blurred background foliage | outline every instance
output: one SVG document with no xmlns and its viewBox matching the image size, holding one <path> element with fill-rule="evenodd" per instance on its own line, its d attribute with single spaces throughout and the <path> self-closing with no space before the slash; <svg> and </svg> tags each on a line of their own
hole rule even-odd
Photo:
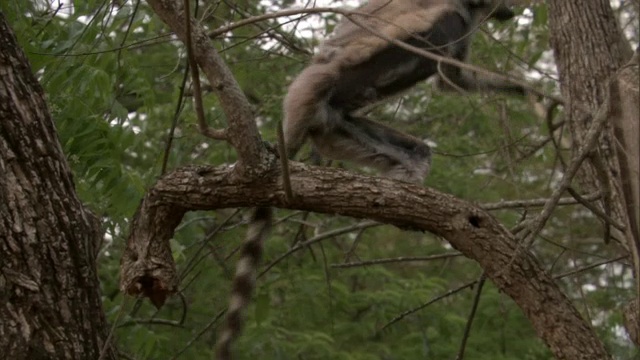
<svg viewBox="0 0 640 360">
<path fill-rule="evenodd" d="M 93 0 L 74 1 L 8 0 L 1 4 L 47 95 L 62 146 L 73 169 L 78 192 L 83 201 L 102 218 L 106 234 L 98 262 L 105 310 L 111 321 L 116 322 L 115 339 L 125 359 L 209 359 L 228 296 L 237 250 L 244 236 L 246 221 L 244 208 L 188 213 L 175 235 L 173 249 L 182 279 L 182 291 L 157 312 L 148 302 L 125 301 L 118 289 L 118 267 L 130 220 L 146 189 L 161 175 L 163 166 L 169 170 L 187 164 L 232 165 L 235 155 L 229 145 L 204 138 L 197 131 L 189 81 L 185 81 L 185 49 L 150 10 L 146 2 Z M 266 245 L 264 266 L 245 332 L 237 347 L 237 359 L 453 359 L 458 353 L 472 305 L 481 271 L 475 263 L 457 255 L 428 261 L 428 256 L 455 253 L 446 242 L 429 234 L 411 232 L 343 217 L 279 210 L 277 226 Z M 431 175 L 425 185 L 480 204 L 546 198 L 563 172 L 563 161 L 570 156 L 570 136 L 554 112 L 547 119 L 533 111 L 527 100 L 495 95 L 462 96 L 435 92 L 431 83 L 422 84 L 404 96 L 375 108 L 373 117 L 426 140 L 435 150 Z M 602 223 L 581 205 L 560 206 L 532 249 L 550 274 L 561 276 L 557 281 L 587 319 L 592 322 L 617 360 L 638 357 L 625 336 L 617 307 L 630 297 L 631 271 L 626 261 L 615 260 L 625 253 L 615 241 L 604 245 Z M 338 16 L 328 14 L 279 18 L 239 28 L 213 40 L 251 102 L 264 139 L 274 143 L 276 122 L 282 118 L 281 103 L 287 85 L 304 66 L 318 43 L 335 25 Z M 506 24 L 488 24 L 474 40 L 471 62 L 487 68 L 526 76 L 537 86 L 551 93 L 558 90 L 552 55 L 549 49 L 546 6 L 542 4 L 518 9 L 518 21 Z M 550 359 L 550 354 L 519 309 L 488 282 L 483 288 L 466 349 L 467 359 L 516 360 Z M 200 23 L 209 31 L 234 21 L 295 6 L 313 6 L 311 1 L 192 1 Z M 526 205 L 492 211 L 508 227 L 514 226 L 536 208 Z M 205 110 L 210 126 L 224 127 L 225 117 L 212 93 L 205 87 Z M 638 35 L 631 10 L 622 2 L 612 2 L 629 37 L 637 43 Z M 403 257 L 403 261 L 364 265 L 357 262 Z M 343 2 L 326 0 L 315 5 L 341 6 Z M 335 266 L 353 262 L 351 268 Z"/>
</svg>

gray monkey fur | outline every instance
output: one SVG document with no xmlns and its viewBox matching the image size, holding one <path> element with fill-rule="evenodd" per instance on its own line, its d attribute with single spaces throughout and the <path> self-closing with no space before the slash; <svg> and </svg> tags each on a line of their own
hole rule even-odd
<svg viewBox="0 0 640 360">
<path fill-rule="evenodd" d="M 522 88 L 490 78 L 466 72 L 446 64 L 440 64 L 411 53 L 403 54 L 396 46 L 365 28 L 373 29 L 386 37 L 403 41 L 413 41 L 413 45 L 435 53 L 465 61 L 470 37 L 484 19 L 508 20 L 514 16 L 503 0 L 372 0 L 355 10 L 352 16 L 359 25 L 346 18 L 337 26 L 332 36 L 322 44 L 310 63 L 291 84 L 284 101 L 284 133 L 286 147 L 289 157 L 294 157 L 309 137 L 320 154 L 332 159 L 350 161 L 381 170 L 384 176 L 420 184 L 430 171 L 431 150 L 421 140 L 360 116 L 359 110 L 384 100 L 431 76 L 439 76 L 436 67 L 456 86 L 471 91 L 501 91 L 523 94 Z M 444 43 L 430 46 L 429 40 Z M 361 82 L 367 83 L 361 87 L 352 84 Z M 441 85 L 446 85 L 446 81 L 437 81 Z"/>
</svg>

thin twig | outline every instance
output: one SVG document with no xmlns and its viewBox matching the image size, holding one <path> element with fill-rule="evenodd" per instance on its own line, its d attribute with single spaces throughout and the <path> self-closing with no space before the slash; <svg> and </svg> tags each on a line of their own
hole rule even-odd
<svg viewBox="0 0 640 360">
<path fill-rule="evenodd" d="M 191 18 L 190 9 L 190 0 L 184 0 L 185 15 L 186 39 L 187 56 L 190 64 L 193 86 L 193 95 L 199 130 L 204 136 L 218 140 L 227 140 L 226 131 L 223 129 L 216 129 L 209 127 L 206 123 L 203 106 L 201 85 L 199 77 L 199 69 L 193 53 L 192 44 Z"/>
<path fill-rule="evenodd" d="M 611 187 L 614 181 L 608 169 L 608 164 L 602 156 L 601 151 L 594 151 L 590 157 L 591 164 L 595 174 L 595 179 L 602 194 L 602 202 L 604 213 L 611 217 L 613 207 L 616 202 L 613 197 L 617 192 Z M 611 237 L 610 228 L 605 225 L 604 232 L 604 242 L 608 243 Z"/>
<path fill-rule="evenodd" d="M 190 69 L 190 65 L 189 61 L 187 61 L 185 70 L 181 85 L 179 88 L 178 100 L 176 106 L 173 117 L 172 122 L 167 139 L 163 155 L 161 170 L 160 174 L 163 175 L 166 173 L 169 158 L 175 134 L 175 130 L 177 126 L 180 114 L 183 108 L 184 102 L 184 98 L 186 87 L 186 83 L 189 76 Z"/>
<path fill-rule="evenodd" d="M 540 199 L 518 200 L 502 201 L 494 203 L 486 203 L 478 205 L 482 208 L 489 211 L 494 210 L 521 208 L 532 208 L 544 206 L 549 200 L 548 198 L 538 198 Z M 577 199 L 570 197 L 567 197 L 558 199 L 557 205 L 572 205 L 580 203 Z M 600 198 L 600 193 L 594 193 L 580 197 L 585 201 L 592 201 Z"/>
<path fill-rule="evenodd" d="M 371 260 L 358 262 L 354 262 L 338 264 L 331 264 L 330 266 L 333 268 L 349 268 L 366 266 L 371 265 L 378 265 L 391 263 L 404 262 L 428 261 L 451 258 L 461 256 L 463 255 L 457 252 L 455 253 L 442 254 L 427 256 L 414 256 L 404 257 L 388 258 Z"/>
<path fill-rule="evenodd" d="M 475 280 L 459 287 L 451 290 L 434 298 L 427 302 L 415 308 L 406 311 L 397 316 L 390 321 L 381 328 L 378 332 L 379 333 L 387 329 L 387 328 L 403 319 L 403 318 L 423 309 L 432 304 L 440 300 L 450 296 L 459 292 L 467 288 L 474 286 L 479 280 Z"/>
<path fill-rule="evenodd" d="M 264 14 L 243 19 L 233 23 L 223 26 L 208 33 L 209 38 L 214 38 L 225 33 L 240 27 L 263 21 L 281 17 L 304 14 L 311 15 L 309 14 L 330 13 L 335 13 L 344 14 L 349 12 L 338 8 L 326 7 L 320 7 L 318 8 L 311 8 L 293 9 Z"/>
<path fill-rule="evenodd" d="M 595 147 L 598 139 L 607 121 L 607 116 L 609 112 L 607 106 L 603 106 L 596 114 L 585 137 L 585 141 L 578 151 L 575 153 L 571 162 L 566 170 L 561 182 L 546 203 L 539 215 L 530 222 L 526 233 L 519 237 L 523 239 L 518 247 L 517 252 L 524 248 L 528 248 L 533 242 L 538 233 L 540 232 L 550 217 L 562 195 L 567 189 L 580 168 L 583 162 Z M 518 256 L 514 254 L 512 261 Z"/>
<path fill-rule="evenodd" d="M 114 332 L 122 315 L 123 314 L 128 303 L 128 297 L 124 297 L 120 305 L 121 305 L 111 326 L 107 337 L 104 342 L 104 344 L 100 350 L 98 360 L 101 360 L 105 358 L 108 348 L 114 345 L 112 341 Z"/>
<path fill-rule="evenodd" d="M 184 325 L 177 321 L 173 320 L 157 318 L 151 319 L 132 319 L 118 326 L 119 328 L 130 327 L 136 325 L 161 325 L 170 327 L 183 328 Z"/>
<path fill-rule="evenodd" d="M 353 225 L 333 230 L 317 235 L 310 239 L 304 242 L 299 243 L 294 247 L 290 249 L 267 265 L 260 273 L 256 278 L 259 278 L 268 272 L 272 268 L 276 265 L 281 261 L 293 253 L 298 251 L 315 243 L 329 238 L 353 231 L 366 228 L 383 225 L 379 223 L 374 221 L 363 221 L 359 223 L 354 225 Z"/>
<path fill-rule="evenodd" d="M 226 308 L 220 311 L 213 319 L 198 332 L 186 345 L 172 356 L 170 360 L 176 360 L 187 350 L 206 332 L 221 319 L 226 312 Z"/>
<path fill-rule="evenodd" d="M 552 276 L 555 280 L 560 279 L 580 273 L 597 267 L 611 263 L 617 262 L 625 259 L 629 257 L 628 253 L 627 255 L 620 256 L 616 258 L 611 259 L 607 259 L 581 268 L 576 269 L 560 274 Z"/>
<path fill-rule="evenodd" d="M 621 231 L 624 231 L 625 227 L 620 223 L 598 208 L 588 200 L 571 187 L 566 190 L 575 200 L 584 206 L 588 209 L 595 215 L 603 220 L 606 224 L 606 226 L 612 226 Z"/>
<path fill-rule="evenodd" d="M 464 358 L 464 354 L 466 347 L 467 342 L 470 335 L 471 328 L 479 303 L 481 296 L 482 291 L 486 280 L 486 275 L 484 272 L 480 277 L 478 281 L 478 285 L 474 299 L 473 305 L 466 324 L 460 347 L 456 360 L 461 360 Z"/>
<path fill-rule="evenodd" d="M 290 204 L 293 202 L 293 194 L 291 186 L 289 171 L 288 156 L 285 143 L 283 126 L 281 121 L 279 121 L 277 127 L 278 148 L 281 165 L 283 184 L 286 202 Z"/>
<path fill-rule="evenodd" d="M 365 229 L 360 229 L 357 234 L 356 234 L 352 243 L 349 249 L 345 252 L 343 261 L 346 261 L 350 259 L 355 253 L 362 238 L 363 232 L 364 234 Z"/>
<path fill-rule="evenodd" d="M 213 239 L 241 210 L 237 209 L 229 215 L 209 233 L 205 236 L 199 248 L 195 251 L 195 255 L 188 261 L 181 272 L 178 277 L 182 280 L 205 258 L 210 254 L 208 252 L 204 254 L 200 254 L 203 249 L 208 245 L 209 241 Z M 219 261 L 219 263 L 228 273 L 228 269 L 224 266 L 224 262 Z"/>
<path fill-rule="evenodd" d="M 379 333 L 383 331 L 387 328 L 403 319 L 405 317 L 423 309 L 432 304 L 438 301 L 455 294 L 467 288 L 474 286 L 479 280 L 470 282 L 449 291 L 432 299 L 420 306 L 406 311 L 396 317 L 382 327 L 378 332 Z M 553 276 L 553 279 L 557 280 L 583 272 L 603 265 L 620 261 L 629 257 L 629 255 L 624 255 L 616 258 L 604 260 L 584 267 L 560 274 Z"/>
</svg>

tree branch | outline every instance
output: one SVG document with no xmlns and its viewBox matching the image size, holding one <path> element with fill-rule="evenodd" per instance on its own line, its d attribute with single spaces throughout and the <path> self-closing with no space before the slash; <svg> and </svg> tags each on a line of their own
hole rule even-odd
<svg viewBox="0 0 640 360">
<path fill-rule="evenodd" d="M 518 250 L 513 235 L 486 212 L 472 204 L 443 193 L 411 184 L 360 175 L 338 169 L 310 167 L 294 162 L 290 164 L 291 187 L 297 195 L 292 202 L 287 201 L 281 186 L 281 174 L 277 171 L 268 171 L 257 181 L 248 181 L 232 176 L 234 169 L 194 166 L 181 168 L 161 178 L 146 196 L 135 218 L 122 262 L 121 289 L 132 294 L 143 294 L 158 299 L 177 289 L 174 264 L 170 256 L 169 241 L 184 212 L 188 210 L 207 210 L 232 207 L 267 206 L 339 214 L 360 218 L 367 218 L 404 228 L 431 232 L 448 240 L 454 248 L 480 264 L 490 279 L 520 306 L 538 333 L 559 359 L 608 359 L 607 355 L 592 329 L 558 287 L 550 276 L 543 271 L 530 252 L 525 249 Z M 162 290 L 159 297 L 155 289 Z"/>
<path fill-rule="evenodd" d="M 241 175 L 250 177 L 263 171 L 265 167 L 271 167 L 275 159 L 269 156 L 260 136 L 248 101 L 234 77 L 218 53 L 212 45 L 208 36 L 194 19 L 191 19 L 191 42 L 194 58 L 205 74 L 215 93 L 227 118 L 228 127 L 226 130 L 225 135 L 229 142 L 236 150 L 238 154 L 239 161 L 236 165 L 236 171 Z M 165 22 L 183 43 L 187 43 L 188 38 L 182 2 L 174 0 L 148 0 L 149 4 L 157 15 Z"/>
</svg>

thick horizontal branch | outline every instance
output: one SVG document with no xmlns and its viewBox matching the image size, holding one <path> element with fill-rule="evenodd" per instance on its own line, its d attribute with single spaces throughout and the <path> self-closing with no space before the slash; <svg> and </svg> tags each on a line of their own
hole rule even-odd
<svg viewBox="0 0 640 360">
<path fill-rule="evenodd" d="M 431 189 L 387 179 L 364 176 L 337 169 L 310 167 L 297 163 L 291 163 L 290 176 L 294 198 L 288 202 L 282 189 L 280 172 L 274 170 L 253 181 L 243 181 L 241 177 L 235 175 L 232 167 L 218 168 L 202 166 L 192 166 L 179 169 L 161 178 L 144 199 L 133 224 L 122 263 L 121 288 L 131 294 L 142 293 L 161 303 L 167 294 L 178 289 L 173 262 L 170 258 L 169 241 L 184 212 L 188 210 L 208 210 L 221 208 L 267 206 L 337 214 L 359 218 L 368 218 L 407 229 L 431 232 L 448 240 L 454 248 L 480 264 L 489 278 L 521 307 L 540 336 L 560 359 L 588 359 L 581 354 L 603 354 L 602 360 L 607 358 L 590 326 L 583 320 L 578 312 L 528 251 L 516 251 L 517 246 L 511 233 L 486 212 L 470 203 Z M 155 289 L 162 290 L 158 296 Z"/>
</svg>

